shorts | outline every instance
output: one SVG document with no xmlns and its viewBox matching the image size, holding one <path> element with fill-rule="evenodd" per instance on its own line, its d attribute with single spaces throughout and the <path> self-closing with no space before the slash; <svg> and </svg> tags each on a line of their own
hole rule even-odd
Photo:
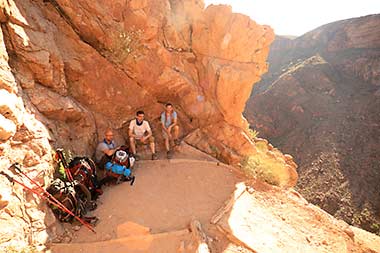
<svg viewBox="0 0 380 253">
<path fill-rule="evenodd" d="M 169 137 L 167 133 L 163 128 L 162 131 L 162 135 L 164 139 L 169 139 Z M 173 132 L 173 127 L 171 132 L 172 134 Z M 177 127 L 178 127 L 178 123 L 177 125 L 174 126 Z"/>
<path fill-rule="evenodd" d="M 151 136 L 147 139 L 149 140 L 145 142 L 146 143 L 140 141 L 140 140 L 136 138 L 138 137 L 135 137 L 135 140 L 136 144 L 140 144 L 145 145 L 152 143 L 154 143 L 154 138 L 155 137 Z"/>
<path fill-rule="evenodd" d="M 164 139 L 169 139 L 169 137 L 166 131 L 164 130 L 162 130 L 162 134 Z"/>
</svg>

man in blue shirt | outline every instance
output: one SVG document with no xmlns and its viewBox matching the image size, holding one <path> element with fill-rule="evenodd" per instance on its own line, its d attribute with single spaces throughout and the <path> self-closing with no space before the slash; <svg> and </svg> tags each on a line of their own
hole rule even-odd
<svg viewBox="0 0 380 253">
<path fill-rule="evenodd" d="M 165 111 L 161 113 L 162 133 L 165 141 L 165 145 L 167 153 L 167 158 L 170 159 L 172 158 L 172 153 L 170 149 L 170 140 L 174 140 L 174 143 L 179 146 L 180 142 L 178 138 L 179 136 L 179 127 L 177 123 L 177 114 L 174 110 L 173 106 L 170 102 L 165 105 Z"/>
<path fill-rule="evenodd" d="M 106 162 L 111 160 L 112 156 L 117 148 L 116 144 L 113 140 L 113 133 L 111 129 L 107 129 L 105 132 L 105 138 L 98 145 L 96 149 L 95 157 L 96 163 L 97 163 L 99 168 L 103 170 Z"/>
</svg>

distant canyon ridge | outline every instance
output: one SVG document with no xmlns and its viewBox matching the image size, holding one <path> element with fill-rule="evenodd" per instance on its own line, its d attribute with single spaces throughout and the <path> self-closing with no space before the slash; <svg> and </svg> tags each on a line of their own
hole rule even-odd
<svg viewBox="0 0 380 253">
<path fill-rule="evenodd" d="M 263 80 L 255 86 L 245 110 L 245 114 L 252 127 L 258 131 L 260 136 L 268 139 L 283 151 L 293 155 L 299 166 L 298 172 L 300 177 L 297 188 L 307 199 L 337 217 L 370 231 L 379 233 L 380 229 L 380 81 L 380 15 L 372 15 L 363 17 L 335 22 L 320 27 L 294 40 L 278 36 L 272 45 L 269 56 L 269 72 L 263 76 Z"/>
</svg>

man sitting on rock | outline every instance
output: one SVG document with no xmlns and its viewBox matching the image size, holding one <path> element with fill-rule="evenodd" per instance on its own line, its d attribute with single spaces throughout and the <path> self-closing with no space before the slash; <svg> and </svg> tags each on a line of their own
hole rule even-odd
<svg viewBox="0 0 380 253">
<path fill-rule="evenodd" d="M 177 123 L 177 114 L 174 110 L 173 106 L 171 103 L 167 103 L 165 107 L 165 111 L 161 113 L 162 133 L 165 141 L 165 145 L 167 153 L 167 158 L 170 159 L 172 158 L 172 152 L 170 149 L 170 140 L 174 140 L 175 144 L 179 146 L 180 142 L 178 138 L 179 134 L 179 127 Z"/>
<path fill-rule="evenodd" d="M 156 160 L 157 156 L 155 152 L 155 147 L 154 138 L 149 124 L 148 121 L 144 120 L 144 112 L 139 110 L 136 114 L 136 118 L 131 121 L 129 127 L 129 134 L 130 146 L 132 153 L 136 160 L 137 161 L 139 160 L 139 156 L 136 153 L 136 143 L 139 142 L 143 144 L 147 144 L 147 139 L 149 142 L 150 147 L 152 154 L 152 160 Z"/>
<path fill-rule="evenodd" d="M 111 161 L 113 155 L 117 147 L 114 141 L 113 140 L 113 133 L 112 131 L 109 127 L 105 132 L 105 136 L 102 142 L 99 143 L 96 149 L 95 158 L 97 164 L 99 168 L 103 170 L 105 165 L 108 161 Z"/>
</svg>

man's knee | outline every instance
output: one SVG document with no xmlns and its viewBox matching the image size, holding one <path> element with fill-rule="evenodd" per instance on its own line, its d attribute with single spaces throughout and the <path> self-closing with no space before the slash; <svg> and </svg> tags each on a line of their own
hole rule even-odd
<svg viewBox="0 0 380 253">
<path fill-rule="evenodd" d="M 179 131 L 179 127 L 180 126 L 176 125 L 173 127 L 175 131 Z"/>
</svg>

